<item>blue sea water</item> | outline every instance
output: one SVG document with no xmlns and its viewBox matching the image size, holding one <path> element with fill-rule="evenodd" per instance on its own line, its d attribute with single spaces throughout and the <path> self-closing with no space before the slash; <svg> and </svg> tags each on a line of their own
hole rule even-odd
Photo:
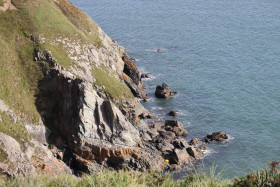
<svg viewBox="0 0 280 187">
<path fill-rule="evenodd" d="M 198 164 L 208 170 L 213 164 L 217 165 L 217 171 L 223 171 L 223 176 L 230 178 L 243 175 L 251 171 L 265 167 L 266 161 L 280 160 L 280 28 L 280 0 L 213 0 L 209 1 L 201 0 L 163 0 L 159 1 L 151 0 L 69 0 L 92 17 L 102 29 L 126 49 L 129 55 L 139 60 L 135 63 L 143 73 L 151 73 L 152 78 L 144 81 L 146 89 L 151 101 L 143 104 L 162 120 L 172 118 L 166 115 L 170 109 L 177 109 L 181 114 L 177 119 L 183 122 L 189 133 L 188 140 L 194 137 L 202 138 L 206 135 L 215 131 L 223 131 L 231 136 L 231 140 L 225 143 L 214 143 L 209 145 L 211 152 Z M 178 91 L 178 95 L 168 100 L 161 100 L 154 98 L 155 86 L 165 81 L 172 89 Z M 160 48 L 165 49 L 160 54 L 155 51 Z M 178 176 L 184 175 L 183 171 L 179 172 Z"/>
</svg>

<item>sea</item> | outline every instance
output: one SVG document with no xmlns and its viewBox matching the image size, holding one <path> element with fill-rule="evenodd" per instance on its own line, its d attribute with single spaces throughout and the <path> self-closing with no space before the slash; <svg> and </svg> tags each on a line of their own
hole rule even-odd
<svg viewBox="0 0 280 187">
<path fill-rule="evenodd" d="M 187 141 L 195 137 L 202 139 L 208 134 L 218 131 L 222 131 L 230 135 L 230 140 L 223 143 L 214 143 L 207 145 L 209 149 L 204 159 L 198 162 L 192 166 L 209 171 L 212 167 L 216 168 L 216 173 L 220 173 L 223 178 L 232 178 L 242 176 L 250 172 L 267 167 L 265 162 L 280 160 L 280 0 L 274 0 L 132 0 L 69 0 L 74 4 L 91 16 L 100 27 L 119 44 L 124 46 L 129 55 L 137 59 L 135 63 L 142 73 L 150 73 L 151 78 L 144 80 L 146 91 L 151 100 L 143 105 L 154 114 L 158 116 L 157 120 L 176 119 L 182 122 L 189 133 Z M 164 82 L 179 93 L 174 97 L 166 100 L 155 98 L 154 94 L 156 86 Z M 175 178 L 181 178 L 186 175 L 185 168 L 173 173 Z M 169 110 L 179 110 L 179 116 L 175 118 L 168 116 Z M 156 52 L 161 48 L 163 52 Z"/>
</svg>

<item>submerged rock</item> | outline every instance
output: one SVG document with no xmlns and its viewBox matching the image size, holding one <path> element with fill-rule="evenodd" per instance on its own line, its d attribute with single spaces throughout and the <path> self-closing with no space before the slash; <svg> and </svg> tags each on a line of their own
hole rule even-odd
<svg viewBox="0 0 280 187">
<path fill-rule="evenodd" d="M 178 116 L 178 111 L 176 110 L 171 110 L 168 114 L 171 116 L 176 117 L 174 116 Z"/>
<path fill-rule="evenodd" d="M 229 136 L 221 131 L 219 132 L 215 132 L 210 135 L 207 135 L 205 138 L 205 142 L 208 143 L 213 141 L 222 142 L 230 138 L 229 137 Z"/>
<path fill-rule="evenodd" d="M 173 91 L 166 83 L 161 84 L 163 85 L 158 85 L 156 88 L 156 89 L 155 93 L 156 97 L 161 98 L 168 98 L 175 95 L 178 92 Z"/>
</svg>

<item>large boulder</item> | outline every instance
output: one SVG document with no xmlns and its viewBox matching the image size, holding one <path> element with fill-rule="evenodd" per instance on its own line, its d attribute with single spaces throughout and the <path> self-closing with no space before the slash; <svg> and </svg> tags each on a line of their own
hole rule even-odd
<svg viewBox="0 0 280 187">
<path fill-rule="evenodd" d="M 229 135 L 226 134 L 221 131 L 219 132 L 215 132 L 211 134 L 206 136 L 205 138 L 205 142 L 208 143 L 213 141 L 222 142 L 228 139 L 229 139 Z"/>
<path fill-rule="evenodd" d="M 161 84 L 163 85 L 158 85 L 156 88 L 156 89 L 155 93 L 156 97 L 161 98 L 170 98 L 168 97 L 173 96 L 178 92 L 173 91 L 166 83 Z"/>
</svg>

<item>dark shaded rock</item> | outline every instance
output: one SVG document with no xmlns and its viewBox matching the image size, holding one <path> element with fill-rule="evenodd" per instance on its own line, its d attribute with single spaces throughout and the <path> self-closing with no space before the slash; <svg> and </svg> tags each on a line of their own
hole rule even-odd
<svg viewBox="0 0 280 187">
<path fill-rule="evenodd" d="M 166 120 L 165 122 L 165 126 L 176 127 L 183 128 L 183 124 L 180 122 L 176 120 Z"/>
<path fill-rule="evenodd" d="M 122 77 L 126 84 L 129 88 L 135 97 L 138 97 L 142 99 L 148 99 L 147 94 L 143 91 L 142 87 L 137 85 L 129 76 L 124 73 L 122 73 Z"/>
<path fill-rule="evenodd" d="M 150 78 L 150 74 L 149 73 L 145 73 L 141 75 L 141 77 L 142 79 L 146 78 Z"/>
<path fill-rule="evenodd" d="M 228 139 L 229 137 L 229 136 L 221 131 L 219 132 L 215 132 L 210 135 L 207 135 L 205 138 L 205 142 L 208 143 L 213 141 L 222 142 Z"/>
<path fill-rule="evenodd" d="M 206 143 L 197 138 L 193 138 L 190 142 L 190 145 L 197 146 L 198 145 L 202 145 Z"/>
<path fill-rule="evenodd" d="M 154 142 L 156 143 L 160 143 L 164 142 L 171 143 L 174 139 L 176 136 L 177 135 L 173 132 L 169 131 L 159 131 L 159 134 L 156 138 L 155 136 Z"/>
<path fill-rule="evenodd" d="M 149 114 L 151 113 L 145 113 L 145 112 L 139 115 L 140 120 L 141 119 L 154 119 L 155 117 L 156 116 Z"/>
<path fill-rule="evenodd" d="M 141 83 L 141 74 L 138 69 L 135 65 L 136 64 L 133 64 L 126 53 L 124 53 L 122 58 L 125 63 L 124 66 L 123 72 L 130 77 L 137 86 Z"/>
<path fill-rule="evenodd" d="M 169 113 L 170 116 L 175 116 L 173 117 L 178 116 L 178 111 L 176 110 L 171 110 Z"/>
<path fill-rule="evenodd" d="M 162 52 L 164 50 L 160 48 L 161 49 L 157 49 L 157 52 Z"/>
<path fill-rule="evenodd" d="M 181 149 L 189 147 L 189 145 L 185 139 L 179 138 L 181 139 L 175 139 L 173 142 L 174 147 L 177 148 Z"/>
<path fill-rule="evenodd" d="M 167 84 L 163 83 L 162 85 L 158 85 L 156 88 L 156 89 L 155 93 L 156 97 L 161 98 L 170 98 L 168 97 L 173 96 L 178 92 L 173 91 Z"/>
</svg>

